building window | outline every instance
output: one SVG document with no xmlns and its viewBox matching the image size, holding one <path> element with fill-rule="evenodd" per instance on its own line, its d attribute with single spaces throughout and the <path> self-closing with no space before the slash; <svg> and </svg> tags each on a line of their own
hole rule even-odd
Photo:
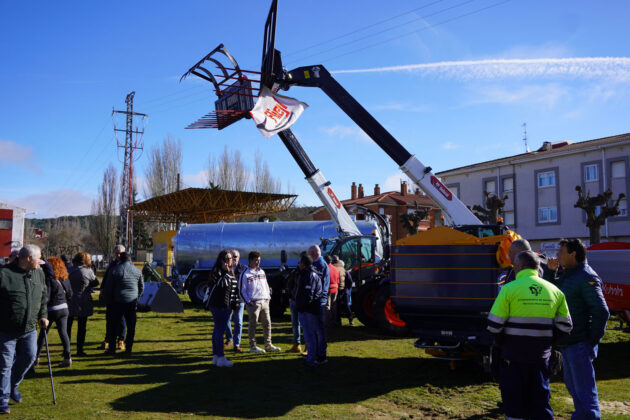
<svg viewBox="0 0 630 420">
<path fill-rule="evenodd" d="M 448 186 L 448 188 L 454 196 L 459 198 L 459 186 L 457 185 L 451 185 L 453 186 Z"/>
<path fill-rule="evenodd" d="M 626 174 L 625 161 L 615 161 L 617 162 L 612 162 L 611 167 L 611 177 L 614 178 L 625 178 Z"/>
<path fill-rule="evenodd" d="M 537 174 L 538 189 L 539 188 L 556 186 L 555 172 L 553 171 L 548 171 L 544 172 L 541 172 Z"/>
<path fill-rule="evenodd" d="M 627 203 L 627 199 L 621 199 L 619 203 L 619 212 L 620 212 L 618 216 L 627 216 L 628 214 Z"/>
<path fill-rule="evenodd" d="M 484 192 L 486 192 L 496 194 L 496 182 L 493 180 L 489 180 L 484 182 Z"/>
<path fill-rule="evenodd" d="M 514 179 L 511 177 L 507 178 L 503 178 L 502 183 L 503 194 L 504 193 L 509 193 L 513 192 L 514 188 Z"/>
<path fill-rule="evenodd" d="M 541 223 L 548 223 L 557 222 L 557 207 L 541 207 L 539 208 L 538 209 L 538 222 Z"/>
<path fill-rule="evenodd" d="M 584 180 L 585 182 L 589 182 L 598 181 L 598 166 L 595 164 L 584 165 Z"/>
<path fill-rule="evenodd" d="M 508 226 L 514 226 L 515 224 L 514 211 L 505 211 L 504 214 L 504 224 Z"/>
<path fill-rule="evenodd" d="M 379 214 L 381 215 L 385 215 L 385 208 L 383 207 L 379 207 Z"/>
</svg>

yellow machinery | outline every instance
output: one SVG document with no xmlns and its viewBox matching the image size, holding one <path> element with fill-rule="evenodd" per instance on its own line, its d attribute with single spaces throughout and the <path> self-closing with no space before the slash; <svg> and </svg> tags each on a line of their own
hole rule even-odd
<svg viewBox="0 0 630 420">
<path fill-rule="evenodd" d="M 174 248 L 173 237 L 177 234 L 176 230 L 166 230 L 168 231 L 154 232 L 153 235 L 153 261 L 158 263 L 155 268 L 163 278 L 169 278 L 172 273 L 172 269 L 174 265 L 173 248 Z"/>
</svg>

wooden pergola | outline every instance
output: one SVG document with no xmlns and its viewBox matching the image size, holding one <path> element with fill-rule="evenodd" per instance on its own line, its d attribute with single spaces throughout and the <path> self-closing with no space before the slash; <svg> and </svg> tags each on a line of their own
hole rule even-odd
<svg viewBox="0 0 630 420">
<path fill-rule="evenodd" d="M 276 213 L 288 210 L 294 202 L 297 197 L 296 195 L 260 193 L 199 188 L 188 188 L 179 191 L 151 198 L 130 207 L 134 220 L 140 220 L 167 223 L 183 222 L 188 223 L 213 223 L 238 217 Z"/>
</svg>

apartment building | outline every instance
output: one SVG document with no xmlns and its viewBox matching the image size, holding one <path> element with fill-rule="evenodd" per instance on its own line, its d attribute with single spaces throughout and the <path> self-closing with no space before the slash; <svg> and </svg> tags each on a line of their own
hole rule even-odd
<svg viewBox="0 0 630 420">
<path fill-rule="evenodd" d="M 584 210 L 573 207 L 578 198 L 576 186 L 581 186 L 585 194 L 596 195 L 611 187 L 615 200 L 620 192 L 630 196 L 630 133 L 574 143 L 567 141 L 552 143 L 547 141 L 536 151 L 455 168 L 437 173 L 444 183 L 467 205 L 485 205 L 485 191 L 507 197 L 503 215 L 505 223 L 531 242 L 535 249 L 550 251 L 556 248 L 557 240 L 564 237 L 578 237 L 588 243 L 589 235 Z M 630 241 L 630 216 L 628 212 L 628 197 L 620 202 L 620 214 L 607 220 L 601 231 L 602 241 Z"/>
</svg>

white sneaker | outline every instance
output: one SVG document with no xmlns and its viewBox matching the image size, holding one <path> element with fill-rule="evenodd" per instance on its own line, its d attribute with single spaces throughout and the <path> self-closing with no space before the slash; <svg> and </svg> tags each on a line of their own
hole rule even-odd
<svg viewBox="0 0 630 420">
<path fill-rule="evenodd" d="M 212 363 L 213 365 L 217 365 L 219 357 L 217 355 L 213 355 Z"/>
<path fill-rule="evenodd" d="M 268 352 L 277 352 L 281 351 L 281 348 L 278 347 L 273 345 L 274 344 L 270 344 L 265 346 L 265 350 Z"/>
<path fill-rule="evenodd" d="M 263 353 L 267 352 L 263 349 L 257 346 L 252 346 L 254 347 L 250 347 L 250 352 L 253 353 Z"/>
<path fill-rule="evenodd" d="M 232 367 L 233 365 L 233 363 L 228 360 L 224 355 L 223 357 L 219 357 L 217 361 L 217 366 L 220 367 Z"/>
</svg>

